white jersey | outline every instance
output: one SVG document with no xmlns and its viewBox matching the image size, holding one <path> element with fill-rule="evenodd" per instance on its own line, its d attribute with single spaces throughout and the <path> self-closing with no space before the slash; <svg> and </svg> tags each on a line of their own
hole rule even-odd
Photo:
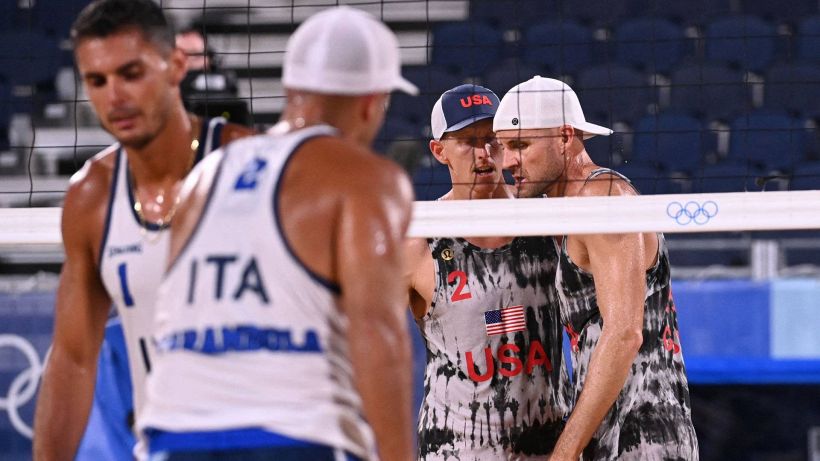
<svg viewBox="0 0 820 461">
<path fill-rule="evenodd" d="M 145 376 L 151 369 L 152 348 L 150 338 L 157 290 L 169 250 L 169 236 L 165 229 L 153 223 L 141 222 L 134 208 L 134 201 L 126 151 L 119 147 L 116 154 L 114 174 L 112 179 L 108 210 L 100 253 L 99 270 L 104 285 L 120 316 L 127 348 L 133 392 L 134 413 L 137 418 L 145 402 Z M 204 120 L 200 138 L 201 142 L 195 158 L 197 162 L 206 153 L 219 147 L 222 126 L 226 123 L 224 118 Z"/>
<path fill-rule="evenodd" d="M 262 135 L 237 141 L 227 147 L 197 225 L 161 284 L 156 319 L 157 356 L 148 383 L 148 403 L 137 428 L 148 434 L 229 432 L 238 429 L 260 429 L 265 433 L 326 446 L 366 458 L 375 452 L 373 432 L 363 418 L 361 400 L 355 389 L 346 336 L 347 322 L 337 303 L 338 286 L 311 272 L 294 254 L 283 233 L 278 199 L 282 173 L 301 144 L 318 136 L 336 135 L 329 126 L 314 126 L 281 136 Z"/>
</svg>

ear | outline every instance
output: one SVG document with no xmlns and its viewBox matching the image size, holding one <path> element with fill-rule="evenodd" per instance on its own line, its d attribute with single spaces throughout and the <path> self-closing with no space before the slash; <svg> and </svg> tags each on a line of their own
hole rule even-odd
<svg viewBox="0 0 820 461">
<path fill-rule="evenodd" d="M 178 48 L 174 48 L 171 52 L 169 58 L 168 58 L 170 74 L 174 85 L 179 85 L 184 78 L 187 72 L 187 60 L 184 52 Z"/>
<path fill-rule="evenodd" d="M 385 113 L 385 105 L 383 97 L 377 94 L 363 95 L 361 99 L 362 101 L 361 111 L 364 120 L 369 121 L 374 119 Z"/>
<path fill-rule="evenodd" d="M 560 131 L 563 143 L 568 144 L 572 141 L 577 133 L 576 132 L 575 128 L 569 125 L 563 125 Z"/>
<path fill-rule="evenodd" d="M 442 142 L 432 139 L 429 144 L 429 148 L 432 154 L 436 159 L 436 160 L 445 165 L 449 165 L 449 161 L 444 152 L 444 146 Z"/>
</svg>

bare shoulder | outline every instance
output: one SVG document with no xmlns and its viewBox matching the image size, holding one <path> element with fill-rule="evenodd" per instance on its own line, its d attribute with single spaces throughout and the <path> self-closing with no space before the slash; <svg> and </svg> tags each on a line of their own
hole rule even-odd
<svg viewBox="0 0 820 461">
<path fill-rule="evenodd" d="M 389 197 L 412 201 L 413 195 L 411 183 L 405 172 L 398 165 L 366 148 L 355 145 L 338 137 L 322 137 L 314 140 L 311 144 L 310 150 L 317 154 L 317 159 L 322 165 L 322 169 L 335 178 L 341 179 L 337 183 L 342 189 L 351 193 L 366 194 L 380 194 L 385 198 Z"/>
<path fill-rule="evenodd" d="M 584 197 L 603 196 L 628 196 L 637 195 L 636 191 L 630 182 L 613 173 L 604 173 L 598 175 L 591 179 L 586 180 L 576 195 Z"/>
<path fill-rule="evenodd" d="M 96 210 L 100 204 L 107 204 L 114 173 L 116 160 L 116 146 L 111 146 L 88 160 L 70 179 L 65 198 L 63 209 L 74 213 L 82 213 Z"/>
<path fill-rule="evenodd" d="M 414 266 L 423 260 L 431 258 L 431 253 L 426 238 L 406 238 L 404 245 L 404 254 L 407 260 Z"/>
<path fill-rule="evenodd" d="M 62 231 L 64 244 L 68 251 L 76 246 L 83 246 L 89 250 L 88 243 L 101 241 L 103 224 L 106 216 L 112 181 L 114 176 L 116 160 L 116 146 L 111 146 L 87 161 L 80 170 L 71 177 L 64 200 L 62 216 Z"/>
<path fill-rule="evenodd" d="M 246 126 L 232 123 L 228 123 L 222 128 L 221 140 L 223 145 L 229 143 L 238 139 L 259 134 L 256 130 Z"/>
</svg>

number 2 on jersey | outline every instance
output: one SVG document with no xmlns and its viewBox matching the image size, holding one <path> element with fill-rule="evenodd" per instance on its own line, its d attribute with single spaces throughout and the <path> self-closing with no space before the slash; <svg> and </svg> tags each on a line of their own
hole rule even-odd
<svg viewBox="0 0 820 461">
<path fill-rule="evenodd" d="M 457 278 L 458 284 L 451 298 L 451 302 L 455 302 L 472 298 L 470 291 L 464 292 L 463 291 L 466 285 L 467 279 L 467 274 L 463 271 L 458 270 L 448 273 L 448 283 L 452 284 Z"/>
</svg>

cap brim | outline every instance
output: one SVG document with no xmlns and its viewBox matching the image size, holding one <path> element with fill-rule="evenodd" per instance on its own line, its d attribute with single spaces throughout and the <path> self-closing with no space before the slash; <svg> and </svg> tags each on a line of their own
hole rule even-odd
<svg viewBox="0 0 820 461">
<path fill-rule="evenodd" d="M 399 76 L 397 80 L 394 84 L 394 89 L 401 91 L 414 96 L 418 95 L 419 91 L 417 87 L 412 83 L 404 78 Z"/>
<path fill-rule="evenodd" d="M 493 118 L 495 114 L 488 114 L 480 114 L 468 117 L 464 120 L 449 127 L 442 132 L 442 134 L 450 132 L 457 131 L 470 125 L 481 120 Z"/>
<path fill-rule="evenodd" d="M 573 123 L 572 126 L 577 129 L 581 130 L 584 134 L 583 138 L 588 139 L 596 135 L 607 136 L 611 135 L 614 132 L 611 129 L 598 125 L 587 122 L 583 122 L 581 123 Z"/>
</svg>

